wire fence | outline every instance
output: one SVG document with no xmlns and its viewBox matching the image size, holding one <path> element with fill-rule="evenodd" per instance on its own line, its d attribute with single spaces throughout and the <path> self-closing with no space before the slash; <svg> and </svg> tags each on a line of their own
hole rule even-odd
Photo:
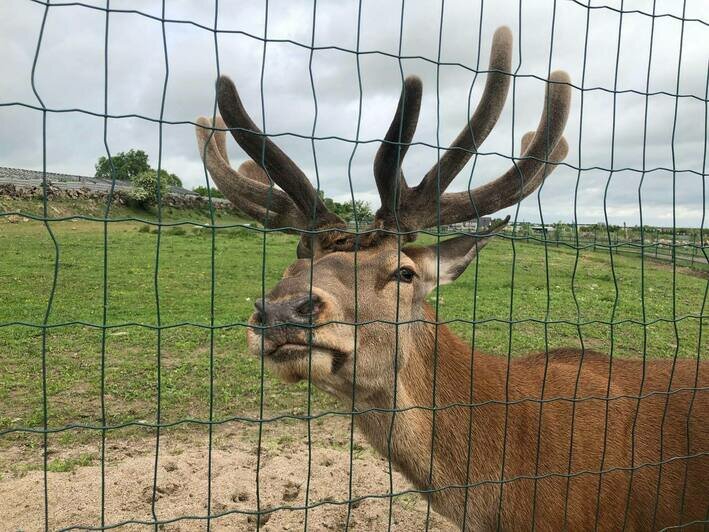
<svg viewBox="0 0 709 532">
<path fill-rule="evenodd" d="M 651 260 L 675 263 L 682 266 L 696 267 L 701 270 L 707 262 L 703 252 L 707 244 L 699 241 L 698 235 L 684 235 L 679 237 L 675 234 L 675 243 L 669 238 L 665 238 L 659 230 L 652 231 L 652 228 L 647 228 L 642 238 L 630 238 L 626 235 L 621 235 L 622 230 L 610 233 L 610 239 L 606 238 L 605 230 L 600 230 L 600 238 L 598 229 L 590 230 L 585 232 L 578 230 L 578 239 L 567 232 L 550 227 L 543 230 L 539 227 L 532 229 L 528 226 L 523 228 L 517 233 L 519 238 L 525 238 L 528 242 L 541 244 L 549 246 L 583 249 L 608 253 L 628 254 L 637 256 L 642 255 L 643 260 Z"/>
<path fill-rule="evenodd" d="M 187 124 L 165 118 L 171 58 L 165 27 L 184 26 L 213 34 L 216 71 L 221 76 L 220 39 L 239 36 L 262 44 L 260 104 L 265 128 L 264 79 L 268 46 L 286 45 L 310 55 L 309 77 L 316 114 L 310 133 L 257 134 L 261 157 L 252 157 L 268 174 L 267 140 L 302 139 L 311 143 L 317 191 L 321 190 L 316 141 L 331 140 L 351 145 L 347 187 L 354 205 L 353 163 L 357 150 L 375 142 L 395 146 L 397 164 L 410 146 L 434 148 L 438 162 L 450 151 L 440 137 L 440 113 L 436 113 L 436 144 L 402 141 L 404 125 L 393 139 L 366 139 L 359 128 L 364 106 L 360 59 L 371 54 L 395 60 L 404 86 L 404 64 L 425 64 L 434 68 L 450 67 L 474 74 L 471 86 L 495 72 L 481 64 L 485 12 L 495 8 L 480 1 L 476 62 L 473 66 L 441 59 L 445 2 L 429 11 L 439 42 L 437 58 L 405 54 L 402 43 L 407 2 L 401 2 L 397 53 L 360 49 L 363 2 L 356 2 L 356 49 L 317 44 L 319 2 L 313 2 L 310 41 L 269 37 L 270 1 L 264 2 L 263 35 L 220 27 L 220 11 L 231 7 L 215 1 L 212 24 L 167 17 L 168 3 L 162 0 L 160 14 L 103 3 L 28 1 L 43 11 L 30 75 L 34 101 L 0 101 L 0 109 L 30 109 L 42 123 L 41 209 L 2 209 L 0 219 L 26 218 L 42 232 L 0 229 L 0 244 L 8 250 L 1 280 L 9 289 L 0 302 L 1 362 L 9 370 L 0 389 L 0 465 L 19 455 L 20 461 L 0 472 L 0 495 L 15 506 L 20 492 L 29 506 L 0 509 L 0 520 L 22 529 L 66 530 L 247 528 L 446 530 L 452 525 L 465 530 L 538 529 L 707 529 L 709 525 L 709 469 L 707 347 L 709 236 L 705 230 L 709 68 L 702 95 L 681 91 L 685 25 L 709 28 L 707 19 L 675 14 L 628 8 L 569 1 L 559 3 L 585 13 L 581 79 L 560 83 L 523 72 L 520 61 L 507 73 L 512 85 L 512 138 L 521 97 L 515 86 L 526 78 L 570 86 L 580 113 L 568 160 L 562 163 L 544 149 L 543 161 L 572 177 L 573 219 L 564 224 L 549 224 L 541 204 L 546 182 L 529 198 L 537 203 L 539 224 L 523 223 L 517 201 L 508 228 L 492 225 L 497 240 L 472 260 L 458 287 L 444 287 L 443 241 L 470 234 L 485 245 L 489 236 L 481 227 L 440 224 L 443 208 L 439 167 L 434 227 L 318 227 L 221 221 L 213 198 L 206 219 L 181 220 L 164 212 L 166 191 L 158 186 L 156 211 L 143 217 L 116 213 L 113 197 L 124 185 L 117 181 L 93 180 L 89 186 L 106 193 L 102 215 L 52 212 L 48 119 L 72 112 L 102 119 L 104 152 L 111 161 L 110 123 L 134 117 L 157 125 L 157 173 L 163 168 L 165 129 Z M 36 82 L 38 60 L 47 47 L 46 24 L 57 9 L 96 11 L 104 20 L 103 111 L 47 106 Z M 157 116 L 113 114 L 109 106 L 109 54 L 112 23 L 120 15 L 148 21 L 161 26 L 164 61 L 160 107 Z M 630 15 L 650 21 L 644 89 L 618 89 L 618 55 L 612 88 L 587 80 L 590 19 L 599 10 L 615 15 L 618 40 Z M 319 137 L 313 56 L 329 50 L 355 57 L 359 90 L 356 138 Z M 356 243 L 342 253 L 300 255 L 278 293 L 303 280 L 305 318 L 267 321 L 281 307 L 270 291 L 300 244 L 342 237 Z M 584 128 L 584 103 L 597 92 L 612 95 L 610 167 L 585 167 L 582 155 L 594 138 Z M 698 101 L 702 107 L 701 169 L 680 168 L 674 160 L 678 105 L 681 99 Z M 655 26 L 665 21 L 678 24 L 680 41 L 674 92 L 650 90 Z M 616 118 L 628 93 L 644 106 L 641 163 L 615 167 Z M 655 96 L 673 98 L 672 168 L 648 164 L 648 101 Z M 639 224 L 631 229 L 613 227 L 607 207 L 612 179 L 626 170 L 640 176 L 637 192 Z M 413 235 L 436 251 L 426 314 L 412 311 L 406 270 L 418 280 L 425 275 L 421 256 L 400 251 Z M 669 172 L 662 204 L 671 210 L 671 228 L 643 223 L 643 179 L 659 170 Z M 285 370 L 272 364 L 274 374 L 303 380 L 289 392 L 267 370 L 269 344 L 278 333 L 306 348 L 300 362 Z M 580 223 L 579 188 L 585 174 L 604 173 L 603 224 Z M 368 272 L 382 262 L 364 242 L 380 234 L 394 242 L 396 282 L 380 294 Z M 682 229 L 677 222 L 678 192 L 689 175 L 701 181 L 699 228 Z M 467 188 L 471 188 L 479 158 L 501 157 L 519 170 L 530 157 L 468 149 L 472 157 Z M 227 130 L 242 135 L 251 128 L 189 122 L 208 135 L 201 154 L 206 159 L 211 141 Z M 280 213 L 277 177 L 268 175 L 266 215 Z M 44 240 L 36 270 L 12 271 L 31 261 L 32 238 Z M 134 288 L 120 270 L 132 268 L 151 279 Z M 315 324 L 316 306 L 347 308 Z M 66 450 L 89 447 L 97 452 L 85 465 L 73 455 Z M 548 75 L 559 29 L 554 17 L 549 38 Z M 142 498 L 116 504 L 120 488 L 139 491 Z M 195 490 L 174 494 L 166 481 L 178 478 Z M 142 458 L 135 470 L 118 474 L 117 454 L 123 462 Z M 101 304 L 86 313 L 84 282 Z M 66 227 L 81 221 L 92 228 L 72 237 Z M 351 270 L 339 287 L 328 284 L 341 273 L 343 260 Z M 516 32 L 524 31 L 521 1 L 513 18 Z M 119 302 L 129 288 L 138 290 L 126 311 Z M 242 462 L 228 461 L 229 452 L 249 447 Z M 273 479 L 289 483 L 274 503 Z M 76 486 L 60 481 L 77 463 Z M 28 474 L 40 483 L 25 493 L 21 480 Z M 215 120 L 222 105 L 215 93 L 210 118 Z M 92 403 L 85 408 L 68 401 L 73 394 Z M 154 240 L 142 240 L 136 225 L 153 232 Z M 330 329 L 326 363 L 320 343 Z M 173 464 L 181 452 L 188 455 L 189 466 Z M 243 494 L 228 484 L 236 480 L 249 487 Z M 76 350 L 75 360 L 67 362 L 63 352 Z M 70 306 L 66 299 L 73 290 L 80 296 Z M 334 468 L 326 485 L 322 467 Z M 245 355 L 247 342 L 260 356 Z M 83 488 L 97 490 L 85 501 Z M 121 348 L 122 334 L 134 341 Z"/>
</svg>

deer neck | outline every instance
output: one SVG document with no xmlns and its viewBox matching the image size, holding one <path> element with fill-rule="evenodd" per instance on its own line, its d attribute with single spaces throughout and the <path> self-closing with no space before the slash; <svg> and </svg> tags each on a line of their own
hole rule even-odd
<svg viewBox="0 0 709 532">
<path fill-rule="evenodd" d="M 505 359 L 473 350 L 471 344 L 462 340 L 445 325 L 434 325 L 436 318 L 433 310 L 426 306 L 425 320 L 419 324 L 415 342 L 409 349 L 407 363 L 401 374 L 401 385 L 405 388 L 410 400 L 419 405 L 434 404 L 434 375 L 435 377 L 435 404 L 439 406 L 444 404 L 467 403 L 471 402 L 471 374 L 473 379 L 472 399 L 476 401 L 497 397 L 504 393 L 504 377 L 506 365 Z"/>
<path fill-rule="evenodd" d="M 400 471 L 419 489 L 427 489 L 436 480 L 429 477 L 433 428 L 435 422 L 434 462 L 444 462 L 460 456 L 460 446 L 466 445 L 467 439 L 460 429 L 460 423 L 468 424 L 470 408 L 457 407 L 436 411 L 434 423 L 433 406 L 471 403 L 471 362 L 473 375 L 472 402 L 479 402 L 504 397 L 505 359 L 478 352 L 472 353 L 471 346 L 459 338 L 444 325 L 436 326 L 426 322 L 436 321 L 431 308 L 425 308 L 425 321 L 416 323 L 413 330 L 400 345 L 401 367 L 397 374 L 396 385 L 381 391 L 367 407 L 385 410 L 357 415 L 357 422 L 371 444 L 385 457 L 390 457 L 394 466 Z M 477 423 L 499 424 L 499 420 L 482 418 L 498 416 L 497 409 L 483 409 L 474 413 Z M 458 469 L 465 482 L 465 464 L 458 460 L 453 464 L 440 463 L 433 468 L 440 470 Z M 435 400 L 434 395 L 434 372 L 435 376 Z M 454 435 L 462 437 L 459 442 Z"/>
</svg>

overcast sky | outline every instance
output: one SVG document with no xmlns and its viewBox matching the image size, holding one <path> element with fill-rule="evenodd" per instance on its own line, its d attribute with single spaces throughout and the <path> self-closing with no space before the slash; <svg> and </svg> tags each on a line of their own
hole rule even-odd
<svg viewBox="0 0 709 532">
<path fill-rule="evenodd" d="M 367 1 L 221 0 L 217 18 L 218 40 L 214 44 L 215 4 L 206 0 L 167 0 L 163 24 L 160 0 L 112 0 L 106 37 L 106 1 L 85 0 L 86 6 L 56 5 L 49 9 L 39 51 L 34 80 L 37 92 L 47 109 L 67 111 L 47 114 L 46 153 L 48 171 L 93 175 L 96 158 L 106 154 L 103 117 L 105 97 L 109 115 L 105 139 L 112 154 L 135 147 L 149 153 L 151 162 L 179 175 L 188 188 L 206 183 L 191 123 L 163 125 L 161 151 L 158 122 L 164 95 L 164 120 L 184 123 L 212 113 L 218 53 L 219 71 L 232 77 L 255 121 L 270 133 L 339 138 L 314 141 L 315 157 L 311 140 L 285 135 L 276 141 L 333 199 L 350 200 L 350 180 L 356 197 L 379 206 L 371 169 L 377 142 L 356 144 L 358 124 L 360 142 L 381 138 L 389 125 L 401 87 L 401 71 L 423 78 L 424 96 L 418 130 L 403 169 L 410 183 L 419 180 L 436 160 L 436 145 L 447 146 L 466 122 L 469 109 L 475 107 L 486 77 L 474 71 L 486 68 L 492 34 L 499 25 L 509 25 L 515 37 L 513 68 L 519 74 L 500 120 L 482 148 L 473 173 L 470 163 L 452 184 L 451 191 L 481 184 L 505 171 L 523 133 L 536 127 L 543 100 L 544 81 L 550 69 L 566 69 L 581 90 L 573 89 L 572 108 L 566 132 L 571 147 L 567 164 L 551 175 L 541 190 L 520 204 L 519 220 L 539 221 L 541 209 L 545 222 L 574 221 L 574 201 L 579 224 L 604 220 L 604 201 L 610 223 L 639 224 L 639 182 L 645 223 L 672 225 L 674 181 L 677 225 L 700 226 L 703 217 L 706 92 L 709 56 L 709 1 L 632 1 L 618 2 L 578 0 L 413 1 L 399 2 Z M 42 113 L 28 106 L 41 106 L 33 91 L 31 71 L 46 6 L 30 0 L 1 0 L 0 5 L 0 166 L 42 169 Z M 245 156 L 231 139 L 228 148 L 236 166 Z M 282 42 L 268 42 L 264 55 L 263 37 Z"/>
</svg>

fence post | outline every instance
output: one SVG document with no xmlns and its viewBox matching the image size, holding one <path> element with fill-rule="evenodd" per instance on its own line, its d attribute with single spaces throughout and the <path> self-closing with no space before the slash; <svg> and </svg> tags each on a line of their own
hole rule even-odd
<svg viewBox="0 0 709 532">
<path fill-rule="evenodd" d="M 593 244 L 592 251 L 594 252 L 596 251 L 597 237 L 597 227 L 594 226 L 593 240 Z"/>
<path fill-rule="evenodd" d="M 559 242 L 561 233 L 561 229 L 558 223 L 556 226 L 556 245 L 557 249 L 559 246 Z"/>
</svg>

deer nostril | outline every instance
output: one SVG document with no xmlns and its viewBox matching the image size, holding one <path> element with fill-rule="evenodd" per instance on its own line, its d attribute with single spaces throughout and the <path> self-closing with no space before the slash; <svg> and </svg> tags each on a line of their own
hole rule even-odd
<svg viewBox="0 0 709 532">
<path fill-rule="evenodd" d="M 255 300 L 254 305 L 255 308 L 258 313 L 263 314 L 264 312 L 264 300 L 261 298 L 259 298 Z"/>
<path fill-rule="evenodd" d="M 294 306 L 295 310 L 299 315 L 307 317 L 311 316 L 315 317 L 319 314 L 322 308 L 322 299 L 316 294 L 312 294 L 298 301 Z"/>
<path fill-rule="evenodd" d="M 265 314 L 264 303 L 263 299 L 259 298 L 254 302 L 254 306 L 256 310 L 252 317 L 253 322 L 260 325 L 265 323 Z"/>
</svg>

